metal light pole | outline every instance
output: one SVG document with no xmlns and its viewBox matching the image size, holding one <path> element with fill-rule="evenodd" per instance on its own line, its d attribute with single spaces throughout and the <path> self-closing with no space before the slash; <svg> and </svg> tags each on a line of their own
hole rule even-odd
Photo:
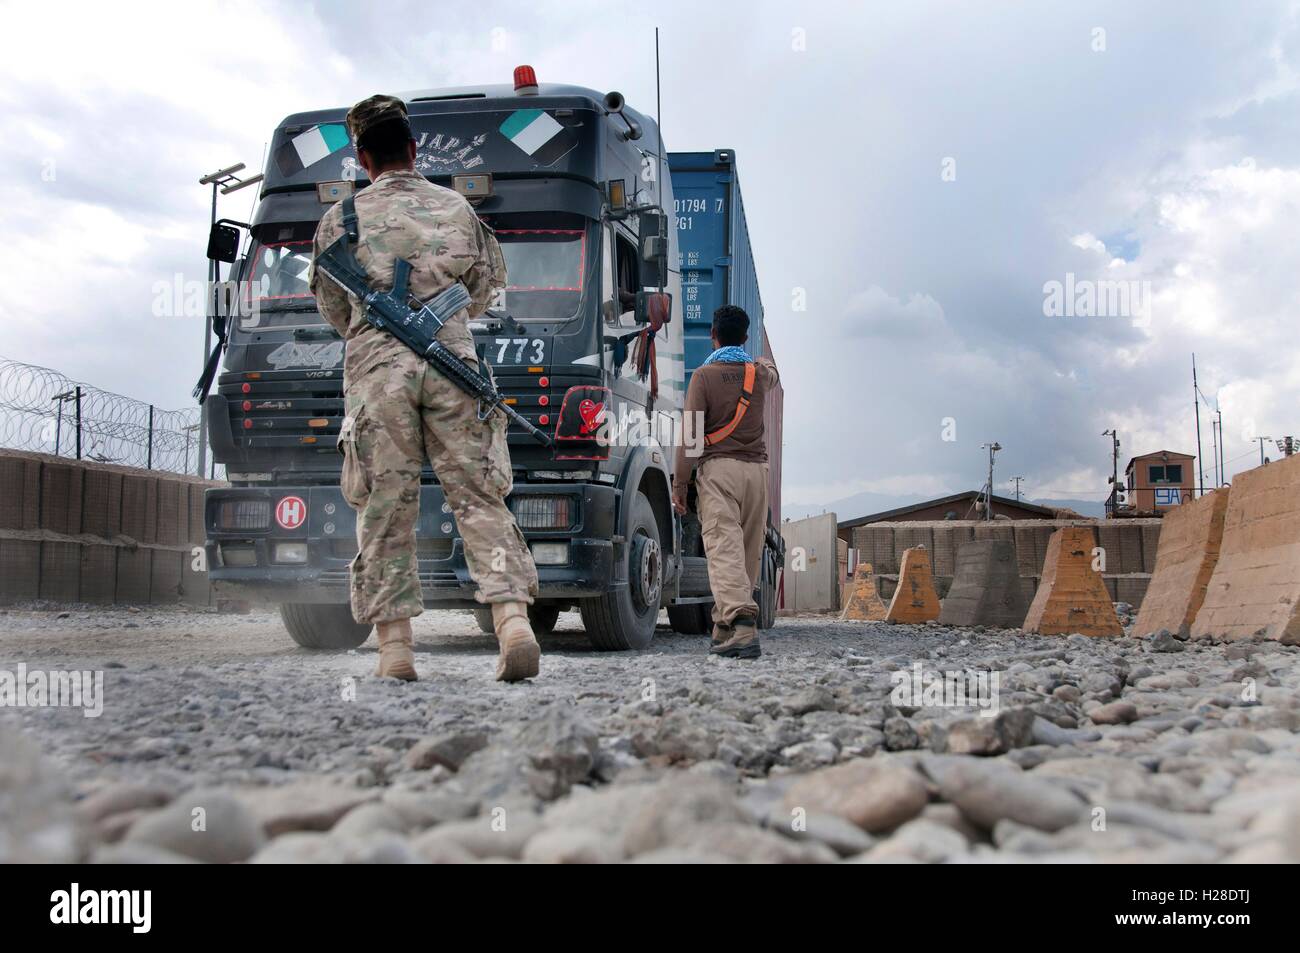
<svg viewBox="0 0 1300 953">
<path fill-rule="evenodd" d="M 1264 442 L 1274 439 L 1267 436 L 1258 436 L 1260 437 L 1251 438 L 1259 443 L 1260 451 L 1260 461 L 1261 465 L 1265 465 L 1264 446 Z"/>
<path fill-rule="evenodd" d="M 1113 516 L 1118 507 L 1118 460 L 1120 445 L 1116 429 L 1109 429 L 1100 434 L 1104 436 L 1112 436 L 1112 475 L 1109 481 L 1111 489 L 1106 506 L 1109 515 Z"/>
<path fill-rule="evenodd" d="M 1195 354 L 1192 353 L 1192 366 L 1194 397 L 1194 406 L 1196 423 L 1197 443 L 1198 452 L 1197 458 L 1199 481 L 1199 495 L 1204 496 L 1204 469 L 1202 455 L 1201 433 L 1199 412 L 1200 396 L 1197 380 Z"/>
<path fill-rule="evenodd" d="M 1016 502 L 1020 502 L 1021 496 L 1020 485 L 1024 478 L 1021 476 L 1013 476 L 1009 482 L 1013 482 L 1015 486 L 1015 498 Z"/>
<path fill-rule="evenodd" d="M 987 491 L 986 496 L 985 521 L 991 521 L 993 517 L 992 508 L 992 498 L 994 459 L 996 452 L 1002 449 L 1001 445 L 995 441 L 981 446 L 982 449 L 987 449 L 989 453 Z"/>
<path fill-rule="evenodd" d="M 1219 467 L 1220 477 L 1219 486 L 1223 486 L 1227 482 L 1226 467 L 1226 459 L 1224 443 L 1224 435 L 1221 411 L 1218 407 L 1218 398 L 1216 394 L 1216 419 L 1218 431 L 1218 439 Z"/>
<path fill-rule="evenodd" d="M 225 195 L 261 181 L 264 176 L 260 173 L 243 180 L 235 174 L 246 167 L 242 162 L 200 177 L 199 185 L 212 185 L 209 232 L 217 221 L 217 203 L 218 189 Z M 216 286 L 220 280 L 220 268 L 217 260 L 209 259 L 208 268 L 208 279 L 211 292 L 207 299 L 211 308 L 211 313 L 205 316 L 204 347 L 201 366 L 206 365 L 212 346 L 213 323 L 220 311 L 220 289 Z M 207 452 L 207 432 L 208 410 L 206 401 L 201 407 L 196 474 L 201 477 L 205 476 Z"/>
</svg>

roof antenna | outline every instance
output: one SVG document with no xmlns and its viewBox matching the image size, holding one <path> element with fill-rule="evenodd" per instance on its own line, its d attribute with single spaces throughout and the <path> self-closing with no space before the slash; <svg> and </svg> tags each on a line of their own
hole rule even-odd
<svg viewBox="0 0 1300 953">
<path fill-rule="evenodd" d="M 662 130 L 662 118 L 660 86 L 659 28 L 655 26 L 655 57 L 656 79 L 656 120 L 658 143 L 658 153 L 657 158 L 659 181 L 657 186 L 658 196 L 661 206 L 663 198 L 663 164 L 664 150 Z"/>
</svg>

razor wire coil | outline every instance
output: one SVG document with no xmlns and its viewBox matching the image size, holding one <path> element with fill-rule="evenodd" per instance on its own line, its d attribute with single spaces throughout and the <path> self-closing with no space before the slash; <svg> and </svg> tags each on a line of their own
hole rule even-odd
<svg viewBox="0 0 1300 953">
<path fill-rule="evenodd" d="M 75 381 L 54 370 L 0 357 L 0 447 L 72 457 L 86 460 L 177 473 L 194 473 L 198 465 L 199 429 L 202 425 L 201 407 L 167 411 L 138 400 Z M 221 479 L 224 467 L 209 464 L 209 474 Z"/>
</svg>

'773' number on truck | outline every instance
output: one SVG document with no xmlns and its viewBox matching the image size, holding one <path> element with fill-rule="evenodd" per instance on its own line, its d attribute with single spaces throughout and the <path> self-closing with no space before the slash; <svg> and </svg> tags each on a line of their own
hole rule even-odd
<svg viewBox="0 0 1300 953">
<path fill-rule="evenodd" d="M 521 364 L 525 362 L 525 352 L 527 351 L 527 363 L 535 365 L 544 363 L 545 342 L 540 339 L 531 339 L 525 338 L 497 338 L 493 340 L 498 347 L 496 364 L 504 364 L 508 362 L 507 354 L 513 346 L 514 351 L 512 364 Z"/>
</svg>

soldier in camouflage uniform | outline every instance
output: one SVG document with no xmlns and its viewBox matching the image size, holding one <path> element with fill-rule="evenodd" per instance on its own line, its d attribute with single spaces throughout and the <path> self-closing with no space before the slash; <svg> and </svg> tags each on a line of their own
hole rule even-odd
<svg viewBox="0 0 1300 953">
<path fill-rule="evenodd" d="M 357 513 L 358 553 L 351 566 L 351 607 L 356 621 L 376 624 L 380 650 L 379 675 L 415 680 L 410 619 L 423 611 L 414 529 L 419 509 L 420 474 L 427 454 L 454 515 L 479 602 L 490 604 L 500 647 L 496 678 L 512 681 L 537 675 L 540 652 L 526 614 L 537 588 L 537 574 L 529 550 L 504 499 L 513 485 L 504 416 L 498 413 L 479 421 L 477 402 L 390 334 L 368 324 L 360 304 L 314 267 L 310 279 L 321 314 L 347 341 L 345 364 L 345 415 L 338 442 L 344 458 L 340 490 Z M 395 258 L 411 262 L 410 293 L 424 301 L 458 280 L 470 291 L 472 305 L 445 323 L 438 340 L 472 366 L 478 363 L 467 319 L 482 312 L 506 280 L 504 261 L 496 239 L 461 195 L 428 182 L 414 167 L 415 148 L 404 103 L 393 96 L 374 96 L 353 106 L 345 120 L 371 184 L 355 196 L 360 241 L 354 251 L 375 290 L 391 289 Z M 324 215 L 314 238 L 317 256 L 343 234 L 342 210 L 338 203 Z"/>
</svg>

